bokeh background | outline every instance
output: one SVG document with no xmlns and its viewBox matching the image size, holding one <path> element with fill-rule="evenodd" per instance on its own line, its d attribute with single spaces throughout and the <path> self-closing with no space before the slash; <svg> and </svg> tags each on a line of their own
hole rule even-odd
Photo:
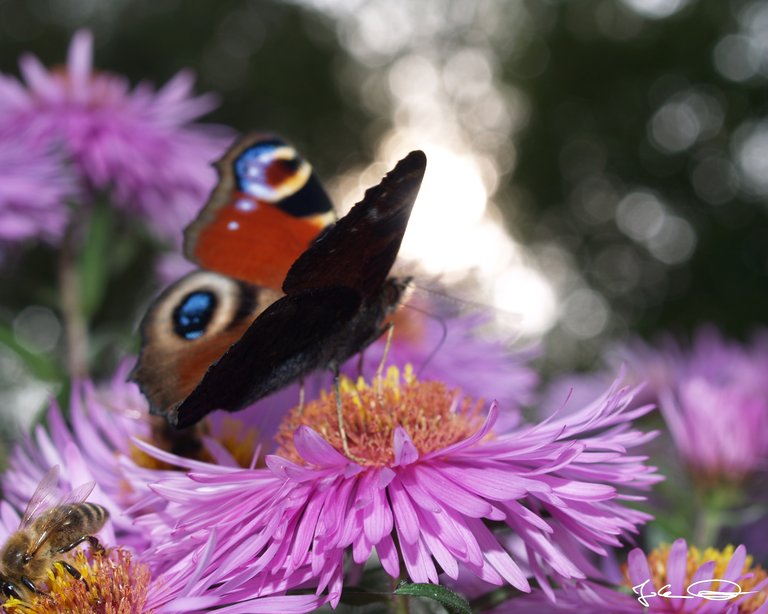
<svg viewBox="0 0 768 614">
<path fill-rule="evenodd" d="M 196 93 L 215 92 L 220 105 L 203 120 L 242 132 L 259 128 L 279 132 L 295 144 L 315 166 L 341 209 L 350 205 L 410 148 L 425 149 L 430 169 L 401 254 L 417 262 L 425 285 L 438 280 L 455 286 L 457 295 L 508 315 L 515 333 L 510 338 L 522 345 L 541 342 L 540 371 L 545 375 L 592 368 L 607 346 L 634 333 L 649 338 L 664 330 L 687 335 L 703 322 L 714 322 L 728 335 L 741 340 L 768 318 L 768 2 L 732 0 L 660 0 L 502 1 L 428 0 L 186 1 L 6 0 L 0 2 L 0 72 L 17 76 L 19 55 L 31 51 L 48 66 L 63 64 L 72 33 L 85 26 L 95 34 L 95 67 L 161 85 L 186 66 L 196 73 Z M 50 393 L 66 397 L 66 376 L 61 372 L 62 328 L 55 306 L 56 266 L 46 246 L 3 251 L 0 266 L 0 408 L 6 437 L 15 436 L 15 413 L 28 425 Z M 91 319 L 97 376 L 111 373 L 121 354 L 137 348 L 136 323 L 159 286 L 156 258 L 179 248 L 158 241 L 137 222 L 113 213 L 102 296 Z"/>
</svg>

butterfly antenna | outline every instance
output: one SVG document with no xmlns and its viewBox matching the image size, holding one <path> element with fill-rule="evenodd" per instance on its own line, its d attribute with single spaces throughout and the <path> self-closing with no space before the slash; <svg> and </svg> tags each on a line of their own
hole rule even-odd
<svg viewBox="0 0 768 614">
<path fill-rule="evenodd" d="M 375 379 L 376 383 L 376 392 L 377 400 L 381 406 L 383 400 L 382 383 L 384 367 L 387 360 L 392 343 L 394 331 L 394 324 L 390 322 L 386 325 L 387 331 L 387 336 L 383 354 L 378 366 Z"/>
<path fill-rule="evenodd" d="M 423 372 L 443 346 L 447 338 L 448 328 L 444 319 L 429 311 L 409 304 L 405 304 L 404 307 L 414 310 L 436 321 L 440 325 L 441 331 L 440 339 L 424 360 L 418 369 L 416 376 L 420 377 Z"/>
</svg>

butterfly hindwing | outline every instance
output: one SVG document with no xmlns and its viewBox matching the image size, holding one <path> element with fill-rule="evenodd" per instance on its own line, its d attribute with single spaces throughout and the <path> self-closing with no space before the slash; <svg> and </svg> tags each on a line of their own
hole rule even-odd
<svg viewBox="0 0 768 614">
<path fill-rule="evenodd" d="M 163 414 L 187 397 L 197 386 L 211 364 L 243 335 L 257 315 L 280 296 L 279 292 L 254 286 L 207 271 L 195 271 L 182 278 L 167 288 L 156 300 L 145 315 L 141 325 L 143 343 L 137 364 L 130 375 L 131 379 L 137 382 L 149 402 L 152 413 Z"/>
<path fill-rule="evenodd" d="M 333 349 L 329 343 L 338 329 L 339 323 L 349 320 L 359 307 L 359 296 L 351 289 L 334 287 L 308 290 L 294 295 L 282 297 L 263 312 L 236 343 L 230 347 L 218 361 L 211 365 L 199 384 L 180 405 L 171 412 L 169 418 L 176 429 L 194 424 L 215 408 L 234 411 L 291 383 L 310 371 L 325 366 Z"/>
</svg>

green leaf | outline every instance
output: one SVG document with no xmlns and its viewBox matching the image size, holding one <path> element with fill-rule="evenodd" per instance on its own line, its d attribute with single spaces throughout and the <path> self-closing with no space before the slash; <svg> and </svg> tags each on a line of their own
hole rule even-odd
<svg viewBox="0 0 768 614">
<path fill-rule="evenodd" d="M 410 583 L 402 581 L 395 590 L 393 594 L 413 596 L 431 599 L 437 601 L 450 612 L 454 614 L 471 614 L 471 610 L 468 602 L 460 595 L 442 586 L 425 583 Z"/>
<path fill-rule="evenodd" d="M 91 211 L 90 222 L 85 242 L 80 257 L 81 295 L 83 315 L 89 321 L 100 307 L 106 292 L 107 282 L 109 278 L 111 261 L 109 249 L 112 238 L 112 212 L 108 204 L 104 202 L 98 202 Z"/>
</svg>

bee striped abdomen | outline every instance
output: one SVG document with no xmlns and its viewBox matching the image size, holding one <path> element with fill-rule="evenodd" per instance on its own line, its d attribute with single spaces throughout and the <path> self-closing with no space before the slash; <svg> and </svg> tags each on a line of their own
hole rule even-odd
<svg viewBox="0 0 768 614">
<path fill-rule="evenodd" d="M 98 504 L 87 502 L 85 502 L 72 507 L 80 508 L 80 511 L 83 515 L 84 525 L 90 528 L 89 533 L 98 531 L 106 522 L 109 517 L 109 513 L 107 509 Z"/>
</svg>

